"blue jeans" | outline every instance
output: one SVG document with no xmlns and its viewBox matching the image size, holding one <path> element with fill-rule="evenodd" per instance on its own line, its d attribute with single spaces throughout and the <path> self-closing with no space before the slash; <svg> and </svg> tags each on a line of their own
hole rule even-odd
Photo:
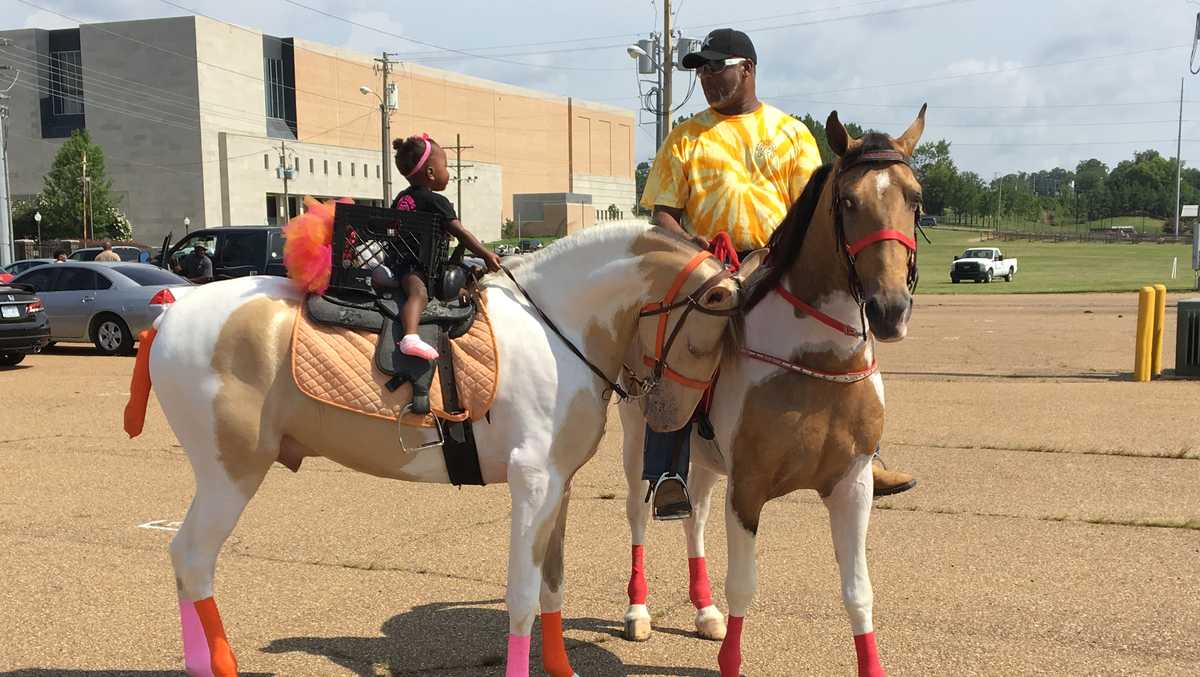
<svg viewBox="0 0 1200 677">
<path fill-rule="evenodd" d="M 669 432 L 655 432 L 647 426 L 645 435 L 643 479 L 649 480 L 653 484 L 665 473 L 676 473 L 686 481 L 690 463 L 690 438 L 694 423 L 690 420 L 682 429 Z"/>
</svg>

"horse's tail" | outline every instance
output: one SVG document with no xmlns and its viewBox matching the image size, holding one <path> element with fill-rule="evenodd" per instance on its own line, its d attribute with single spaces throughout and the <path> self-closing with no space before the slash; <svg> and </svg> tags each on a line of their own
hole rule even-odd
<svg viewBox="0 0 1200 677">
<path fill-rule="evenodd" d="M 149 328 L 138 335 L 139 344 L 130 387 L 130 396 L 124 411 L 124 429 L 131 438 L 138 436 L 143 430 L 150 392 L 152 385 L 150 374 L 150 354 L 152 345 L 157 332 L 156 328 Z"/>
</svg>

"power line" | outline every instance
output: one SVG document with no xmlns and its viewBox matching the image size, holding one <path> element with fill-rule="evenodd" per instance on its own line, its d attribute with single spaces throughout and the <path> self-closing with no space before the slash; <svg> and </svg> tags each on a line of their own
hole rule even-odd
<svg viewBox="0 0 1200 677">
<path fill-rule="evenodd" d="M 485 60 L 525 67 L 555 70 L 580 71 L 616 71 L 624 69 L 604 68 L 592 68 L 534 64 L 507 59 L 502 57 L 473 54 L 467 51 L 443 46 L 384 30 L 378 27 L 365 24 L 292 0 L 281 0 L 289 4 L 344 23 L 426 47 L 452 53 L 459 54 L 465 57 Z"/>
</svg>

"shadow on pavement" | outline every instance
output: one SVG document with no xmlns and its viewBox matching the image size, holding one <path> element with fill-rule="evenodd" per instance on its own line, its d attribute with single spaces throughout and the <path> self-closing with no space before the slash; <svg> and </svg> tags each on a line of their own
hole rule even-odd
<svg viewBox="0 0 1200 677">
<path fill-rule="evenodd" d="M 131 670 L 107 669 L 92 670 L 81 669 L 30 668 L 7 672 L 0 672 L 0 677 L 187 677 L 184 671 Z M 274 673 L 254 673 L 240 672 L 238 677 L 275 677 Z"/>
<path fill-rule="evenodd" d="M 502 599 L 449 603 L 430 603 L 393 617 L 384 623 L 379 637 L 294 637 L 275 640 L 261 650 L 266 653 L 278 654 L 296 652 L 322 657 L 362 677 L 373 677 L 382 669 L 393 674 L 422 674 L 428 672 L 450 675 L 468 675 L 486 672 L 499 674 L 504 664 L 508 624 L 507 615 L 502 608 L 486 608 L 479 605 L 502 605 Z M 570 639 L 570 631 L 589 631 L 620 638 L 621 625 L 612 619 L 564 618 L 564 629 L 567 634 L 566 647 L 573 666 L 579 673 L 597 677 L 622 675 L 669 674 L 685 677 L 719 677 L 719 672 L 709 669 L 627 665 L 603 646 L 608 642 L 581 642 Z M 540 626 L 536 622 L 529 666 L 541 672 Z"/>
</svg>

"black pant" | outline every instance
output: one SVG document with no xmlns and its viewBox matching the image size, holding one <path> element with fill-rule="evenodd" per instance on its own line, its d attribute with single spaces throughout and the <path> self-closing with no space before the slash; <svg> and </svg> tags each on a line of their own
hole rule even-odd
<svg viewBox="0 0 1200 677">
<path fill-rule="evenodd" d="M 690 440 L 693 422 L 689 421 L 682 429 L 668 432 L 655 432 L 647 426 L 645 435 L 643 479 L 655 482 L 665 473 L 676 473 L 686 480 L 690 462 Z"/>
</svg>

